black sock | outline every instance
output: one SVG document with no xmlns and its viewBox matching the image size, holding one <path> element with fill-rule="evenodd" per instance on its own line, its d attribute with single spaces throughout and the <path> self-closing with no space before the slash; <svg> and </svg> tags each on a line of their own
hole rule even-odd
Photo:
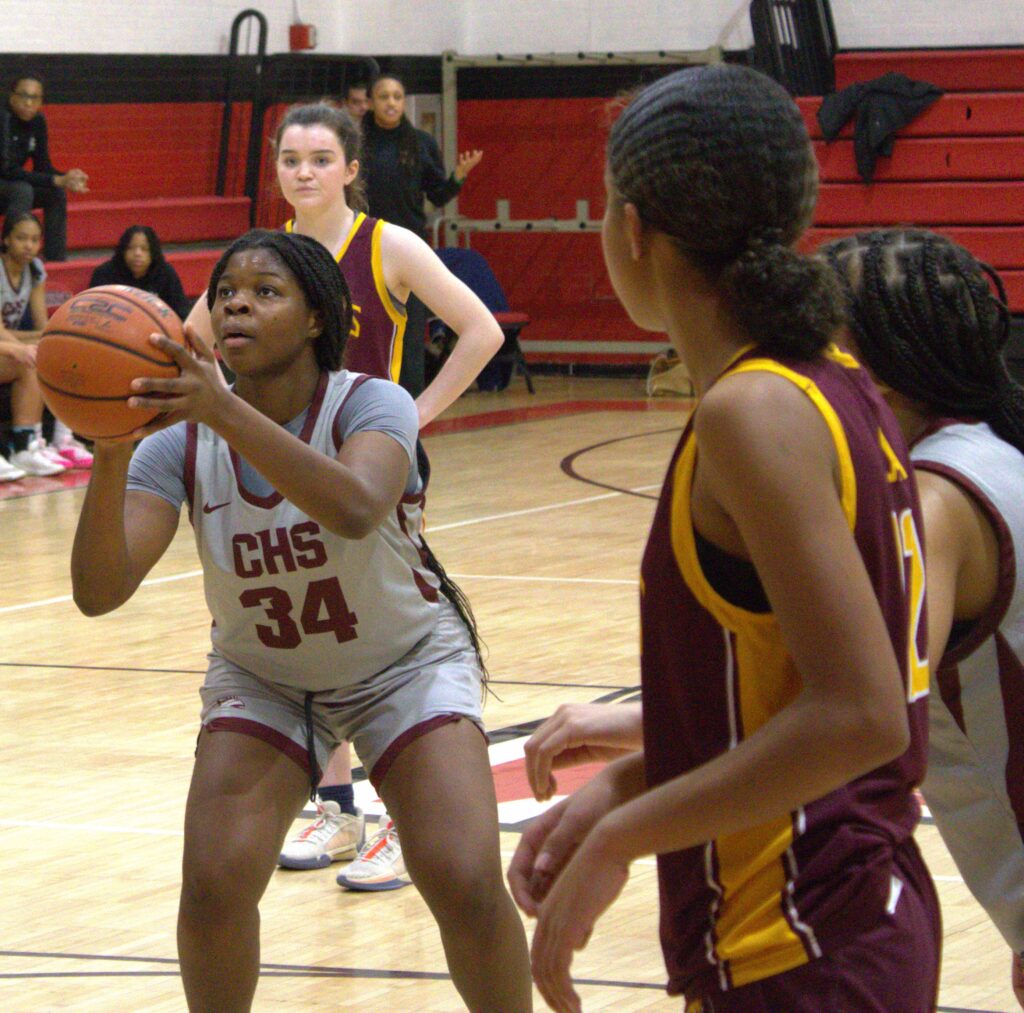
<svg viewBox="0 0 1024 1013">
<path fill-rule="evenodd" d="M 322 786 L 317 790 L 322 801 L 333 801 L 338 804 L 341 812 L 356 815 L 356 808 L 354 802 L 354 786 L 350 783 L 340 785 Z"/>
<path fill-rule="evenodd" d="M 11 427 L 11 439 L 13 450 L 15 453 L 29 449 L 29 445 L 35 437 L 35 429 L 31 426 L 19 426 L 15 425 Z"/>
</svg>

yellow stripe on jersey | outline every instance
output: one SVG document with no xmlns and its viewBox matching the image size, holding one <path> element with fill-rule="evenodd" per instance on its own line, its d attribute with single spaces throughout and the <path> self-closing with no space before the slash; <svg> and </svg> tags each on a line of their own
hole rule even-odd
<svg viewBox="0 0 1024 1013">
<path fill-rule="evenodd" d="M 365 212 L 359 212 L 355 218 L 347 236 L 341 247 L 335 257 L 340 266 L 341 261 L 359 230 L 366 217 Z"/>
<path fill-rule="evenodd" d="M 715 932 L 717 957 L 729 963 L 730 977 L 736 986 L 799 966 L 808 961 L 806 946 L 785 915 L 788 898 L 786 853 L 793 843 L 792 816 L 786 815 L 770 822 L 716 839 L 714 845 L 719 884 L 723 891 Z M 773 613 L 754 613 L 726 600 L 708 583 L 698 559 L 690 509 L 692 484 L 697 456 L 697 443 L 692 433 L 678 458 L 674 472 L 671 529 L 673 553 L 682 576 L 694 596 L 735 639 L 732 685 L 724 698 L 736 701 L 742 737 L 748 737 L 796 698 L 803 684 Z M 853 462 L 844 430 L 836 412 L 812 380 L 770 359 L 751 359 L 725 373 L 767 371 L 784 377 L 801 388 L 826 420 L 839 462 L 841 503 L 851 531 L 856 523 L 856 483 Z M 835 349 L 834 354 L 844 360 L 841 364 L 856 368 L 856 361 Z"/>
<path fill-rule="evenodd" d="M 358 232 L 367 215 L 363 212 L 359 212 L 354 219 L 351 227 L 342 245 L 334 259 L 340 264 L 340 263 L 352 241 Z M 294 233 L 294 219 L 289 219 L 284 226 L 284 231 L 289 234 Z"/>
<path fill-rule="evenodd" d="M 834 409 L 814 382 L 807 377 L 770 359 L 750 359 L 731 370 L 727 375 L 759 371 L 772 373 L 787 378 L 805 393 L 822 415 L 829 429 L 839 462 L 840 472 L 841 501 L 850 529 L 854 530 L 856 519 L 856 485 L 854 468 L 845 431 Z M 829 357 L 842 362 L 850 368 L 856 368 L 855 360 L 832 345 L 828 351 Z"/>
<path fill-rule="evenodd" d="M 380 219 L 374 227 L 371 246 L 371 261 L 374 280 L 378 295 L 389 317 L 395 325 L 395 335 L 389 372 L 391 380 L 397 384 L 400 375 L 407 318 L 406 314 L 396 306 L 386 285 L 384 277 L 381 244 L 384 222 Z"/>
<path fill-rule="evenodd" d="M 720 916 L 715 926 L 716 952 L 719 959 L 729 962 L 731 983 L 735 987 L 792 969 L 809 961 L 805 947 L 784 916 L 782 907 L 787 898 L 787 872 L 782 856 L 792 843 L 792 819 L 787 815 L 749 830 L 719 838 L 715 843 L 719 883 L 723 890 Z"/>
</svg>

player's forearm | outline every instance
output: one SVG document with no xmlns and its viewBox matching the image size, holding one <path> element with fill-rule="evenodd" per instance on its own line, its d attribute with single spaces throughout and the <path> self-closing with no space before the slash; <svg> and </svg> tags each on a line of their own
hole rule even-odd
<svg viewBox="0 0 1024 1013">
<path fill-rule="evenodd" d="M 86 615 L 95 616 L 112 611 L 129 599 L 139 583 L 133 575 L 124 526 L 124 506 L 128 466 L 132 452 L 131 443 L 115 444 L 99 442 L 94 449 L 94 461 L 74 540 L 71 559 L 71 575 L 75 605 Z"/>
<path fill-rule="evenodd" d="M 647 854 L 661 854 L 697 846 L 710 840 L 780 818 L 902 754 L 909 742 L 905 713 L 889 716 L 868 708 L 834 706 L 827 708 L 819 701 L 799 697 L 745 741 L 707 763 L 646 792 L 601 821 L 594 831 L 617 856 L 628 862 Z"/>
<path fill-rule="evenodd" d="M 210 425 L 285 498 L 316 522 L 341 537 L 356 539 L 363 538 L 378 527 L 393 504 L 384 506 L 351 469 L 308 445 L 240 399 L 229 395 L 227 406 Z"/>
</svg>

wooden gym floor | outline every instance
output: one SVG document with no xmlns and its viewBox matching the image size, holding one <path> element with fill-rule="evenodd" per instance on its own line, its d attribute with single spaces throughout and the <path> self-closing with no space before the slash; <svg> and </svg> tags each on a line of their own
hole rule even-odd
<svg viewBox="0 0 1024 1013">
<path fill-rule="evenodd" d="M 82 493 L 69 481 L 36 480 L 5 489 L 0 507 L 5 543 L 0 572 L 0 1007 L 12 1013 L 48 1011 L 182 1011 L 185 1007 L 177 972 L 175 931 L 184 802 L 190 773 L 209 624 L 189 525 L 183 521 L 171 549 L 132 601 L 112 616 L 86 620 L 69 601 L 68 557 Z M 495 694 L 486 707 L 507 863 L 523 823 L 535 812 L 518 761 L 526 730 L 562 702 L 630 697 L 638 688 L 636 577 L 641 550 L 666 463 L 685 417 L 686 401 L 645 398 L 642 381 L 540 377 L 533 398 L 516 379 L 507 393 L 465 395 L 425 440 L 434 468 L 428 514 L 429 538 L 437 555 L 468 593 L 486 639 Z M 336 868 L 306 873 L 275 872 L 262 905 L 263 971 L 254 1010 L 453 1011 L 461 1008 L 450 982 L 433 922 L 414 887 L 378 895 L 345 893 L 334 884 Z M 657 930 L 654 861 L 643 861 L 573 967 L 586 1010 L 680 1010 L 681 1002 L 665 997 Z M 1012 1011 L 1007 948 L 962 884 L 933 826 L 925 822 L 918 835 L 942 897 L 946 932 L 941 1010 Z M 365 782 L 358 795 L 372 817 L 380 808 Z"/>
</svg>

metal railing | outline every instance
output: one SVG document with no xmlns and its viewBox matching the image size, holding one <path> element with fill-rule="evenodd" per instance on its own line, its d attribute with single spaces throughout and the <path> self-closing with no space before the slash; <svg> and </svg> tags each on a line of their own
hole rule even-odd
<svg viewBox="0 0 1024 1013">
<path fill-rule="evenodd" d="M 750 16 L 754 37 L 754 56 L 757 67 L 777 80 L 796 96 L 826 94 L 835 90 L 834 59 L 838 46 L 829 0 L 751 0 Z"/>
</svg>

